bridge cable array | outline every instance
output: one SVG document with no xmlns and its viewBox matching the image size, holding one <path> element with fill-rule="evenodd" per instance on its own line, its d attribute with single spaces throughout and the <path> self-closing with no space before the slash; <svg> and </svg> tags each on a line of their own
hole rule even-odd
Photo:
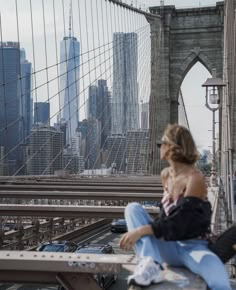
<svg viewBox="0 0 236 290">
<path fill-rule="evenodd" d="M 2 74 L 0 85 L 2 95 L 0 107 L 3 112 L 0 133 L 2 139 L 0 161 L 4 175 L 36 174 L 40 175 L 51 174 L 56 170 L 64 169 L 78 174 L 87 169 L 91 171 L 102 168 L 102 164 L 108 168 L 113 164 L 115 171 L 124 173 L 129 166 L 129 173 L 146 172 L 148 144 L 148 105 L 150 93 L 150 28 L 144 16 L 126 7 L 102 0 L 91 1 L 43 1 L 37 4 L 29 0 L 25 6 L 14 0 L 15 14 L 12 18 L 12 22 L 15 26 L 15 32 L 8 36 L 5 29 L 6 18 L 4 8 L 1 17 L 1 38 Z M 11 75 L 9 75 L 7 69 L 10 62 L 9 50 L 14 51 L 17 62 Z M 141 128 L 140 118 L 142 105 L 146 105 L 145 118 L 145 132 Z M 122 129 L 119 133 L 113 130 L 118 118 Z M 123 109 L 127 111 L 121 118 L 119 104 L 121 98 Z M 134 164 L 142 150 L 142 165 Z M 42 123 L 42 113 L 48 114 L 50 106 L 50 116 Z M 30 23 L 28 31 L 24 30 L 23 21 Z M 128 148 L 128 130 L 132 144 L 132 148 Z M 61 142 L 60 138 L 64 138 L 63 144 L 55 148 L 55 143 Z M 73 125 L 77 119 L 79 123 L 75 131 Z M 98 112 L 91 112 L 93 105 Z M 8 93 L 13 87 L 16 93 Z M 51 156 L 44 160 L 45 153 Z M 128 151 L 132 153 L 132 157 L 128 158 Z M 87 131 L 82 136 L 81 130 Z M 15 114 L 9 114 L 13 109 Z M 57 119 L 53 128 L 52 123 Z M 80 163 L 76 167 L 73 163 Z M 65 131 L 62 137 L 61 130 Z M 34 125 L 32 120 L 34 113 Z"/>
</svg>

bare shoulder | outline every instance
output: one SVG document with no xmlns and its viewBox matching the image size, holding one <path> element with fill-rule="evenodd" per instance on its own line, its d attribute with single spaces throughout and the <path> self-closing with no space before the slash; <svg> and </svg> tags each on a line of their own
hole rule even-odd
<svg viewBox="0 0 236 290">
<path fill-rule="evenodd" d="M 205 180 L 204 176 L 200 171 L 196 170 L 189 175 L 186 187 L 185 196 L 193 196 L 201 198 L 205 198 L 207 194 L 207 189 Z"/>
<path fill-rule="evenodd" d="M 169 167 L 164 168 L 161 172 L 161 180 L 163 185 L 165 185 L 168 177 L 169 175 Z"/>
</svg>

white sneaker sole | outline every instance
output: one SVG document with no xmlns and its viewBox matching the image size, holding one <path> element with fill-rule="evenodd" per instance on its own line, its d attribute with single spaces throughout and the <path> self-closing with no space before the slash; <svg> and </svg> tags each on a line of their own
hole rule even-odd
<svg viewBox="0 0 236 290">
<path fill-rule="evenodd" d="M 134 278 L 130 278 L 130 280 L 128 277 L 128 285 L 143 286 L 147 287 L 153 284 L 158 284 L 164 281 L 164 276 L 162 273 L 159 278 L 154 279 L 148 283 L 140 283 L 136 282 Z"/>
</svg>

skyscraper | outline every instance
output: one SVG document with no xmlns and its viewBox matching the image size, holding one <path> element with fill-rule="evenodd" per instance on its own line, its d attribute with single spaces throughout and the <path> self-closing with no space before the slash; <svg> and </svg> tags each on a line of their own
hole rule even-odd
<svg viewBox="0 0 236 290">
<path fill-rule="evenodd" d="M 98 99 L 98 87 L 94 85 L 90 85 L 89 88 L 88 105 L 88 118 L 90 118 L 97 119 L 98 115 L 98 105 L 97 107 Z"/>
<path fill-rule="evenodd" d="M 42 124 L 46 124 L 50 125 L 50 103 L 46 102 L 35 102 L 34 105 L 34 124 L 40 123 Z"/>
<path fill-rule="evenodd" d="M 90 120 L 90 117 L 87 121 L 87 129 L 86 140 L 85 159 L 84 157 L 85 165 L 86 169 L 95 169 L 100 168 L 100 160 L 99 156 L 100 152 L 100 148 L 101 140 L 100 141 L 101 133 L 101 126 L 100 122 L 96 119 L 92 118 Z"/>
<path fill-rule="evenodd" d="M 55 171 L 63 168 L 63 160 L 62 156 L 63 152 L 63 132 L 47 125 L 37 125 L 31 130 L 30 147 L 30 174 L 35 175 L 41 175 L 54 174 Z"/>
<path fill-rule="evenodd" d="M 138 38 L 136 33 L 113 33 L 113 84 L 112 107 L 112 134 L 126 134 L 130 130 L 135 130 L 140 127 L 139 122 L 138 90 L 137 75 L 138 50 L 137 46 L 138 44 Z"/>
<path fill-rule="evenodd" d="M 76 151 L 78 147 L 73 145 L 78 139 L 76 135 L 76 131 L 78 127 L 79 117 L 79 82 L 80 68 L 79 70 L 80 62 L 80 44 L 75 37 L 71 36 L 71 13 L 70 11 L 69 31 L 69 35 L 64 37 L 60 45 L 60 104 L 61 116 L 67 124 L 66 139 L 67 147 L 71 152 L 76 154 Z"/>
<path fill-rule="evenodd" d="M 21 122 L 21 130 L 20 135 L 21 133 L 20 140 L 21 138 L 23 144 L 29 144 L 29 137 L 30 131 L 32 127 L 33 117 L 33 101 L 31 91 L 31 78 L 32 64 L 26 59 L 26 55 L 25 51 L 22 47 L 20 50 L 20 58 L 21 76 L 20 81 L 21 79 L 20 88 L 20 113 L 22 121 Z"/>
<path fill-rule="evenodd" d="M 149 127 L 149 104 L 147 101 L 146 103 L 142 103 L 141 108 L 141 129 L 148 129 Z"/>
<path fill-rule="evenodd" d="M 101 123 L 101 148 L 106 149 L 107 147 L 107 138 L 110 134 L 111 130 L 111 109 L 110 102 L 111 100 L 110 93 L 107 86 L 107 81 L 103 79 L 99 79 L 101 80 L 98 80 L 98 92 L 97 113 L 97 117 L 98 119 Z"/>
<path fill-rule="evenodd" d="M 0 42 L 0 110 L 0 146 L 4 146 L 4 151 L 7 156 L 7 160 L 6 161 L 8 165 L 7 167 L 9 170 L 8 174 L 12 175 L 17 169 L 18 165 L 20 135 L 20 120 L 21 122 L 19 106 L 20 100 L 20 84 L 19 77 L 21 72 L 20 61 L 20 50 L 18 42 L 8 42 Z"/>
<path fill-rule="evenodd" d="M 126 145 L 127 145 L 125 136 L 116 136 L 112 135 L 114 136 L 109 136 L 107 141 L 108 151 L 108 160 L 106 160 L 106 166 L 115 169 L 115 173 L 116 172 L 126 171 Z"/>
<path fill-rule="evenodd" d="M 4 152 L 4 147 L 2 146 L 0 146 L 0 176 L 4 176 L 6 172 L 6 166 L 4 158 L 5 153 Z"/>
<path fill-rule="evenodd" d="M 88 133 L 88 121 L 89 120 L 85 119 L 84 120 L 79 122 L 79 126 L 80 140 L 80 156 L 86 157 L 86 137 Z"/>
<path fill-rule="evenodd" d="M 126 153 L 127 161 L 127 174 L 131 174 L 135 175 L 139 173 L 142 174 L 147 173 L 147 163 L 149 139 L 149 130 L 145 129 L 147 130 L 141 130 L 129 131 L 127 134 L 127 155 Z"/>
<path fill-rule="evenodd" d="M 100 79 L 97 86 L 93 85 L 94 86 L 89 86 L 88 110 L 88 118 L 91 118 L 96 119 L 100 122 L 101 128 L 101 148 L 106 150 L 106 146 L 105 146 L 108 135 L 109 136 L 111 129 L 111 114 L 110 97 L 110 93 L 107 86 L 107 81 L 103 79 Z"/>
</svg>

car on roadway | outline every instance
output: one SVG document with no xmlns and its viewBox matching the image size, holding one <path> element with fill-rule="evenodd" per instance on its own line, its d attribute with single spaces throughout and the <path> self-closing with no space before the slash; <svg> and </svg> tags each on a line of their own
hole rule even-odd
<svg viewBox="0 0 236 290">
<path fill-rule="evenodd" d="M 6 223 L 2 225 L 4 231 L 8 231 L 17 230 L 17 224 L 13 223 Z"/>
<path fill-rule="evenodd" d="M 86 243 L 88 244 L 84 244 L 78 245 L 78 247 L 76 251 L 76 253 L 96 254 L 115 254 L 113 247 L 109 244 L 91 243 Z M 102 289 L 106 289 L 113 283 L 117 280 L 117 275 L 112 273 L 97 273 L 93 275 L 98 284 Z"/>
<path fill-rule="evenodd" d="M 36 251 L 49 252 L 74 252 L 77 250 L 78 246 L 76 243 L 70 241 L 66 241 L 62 240 L 64 241 L 54 241 L 46 242 L 40 245 L 36 250 Z M 57 289 L 58 290 L 67 290 L 62 286 L 58 286 Z"/>
<path fill-rule="evenodd" d="M 127 227 L 126 220 L 124 219 L 113 219 L 112 223 L 111 224 L 111 231 L 114 232 L 121 232 L 119 233 L 125 232 L 127 231 Z"/>
<path fill-rule="evenodd" d="M 144 206 L 151 207 L 160 207 L 160 202 L 158 201 L 144 201 L 143 204 Z"/>
<path fill-rule="evenodd" d="M 46 242 L 39 246 L 36 250 L 36 251 L 53 252 L 75 252 L 78 247 L 76 243 L 69 241 L 49 241 L 51 242 Z"/>
</svg>

